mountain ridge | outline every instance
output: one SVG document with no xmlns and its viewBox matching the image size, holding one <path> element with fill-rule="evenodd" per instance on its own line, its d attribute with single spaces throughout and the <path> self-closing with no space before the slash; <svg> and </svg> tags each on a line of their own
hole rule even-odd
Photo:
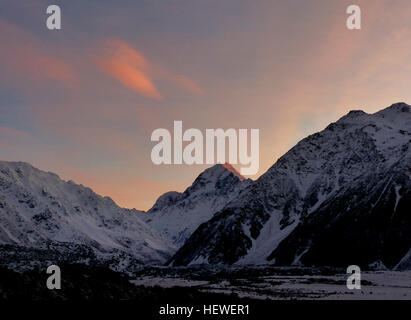
<svg viewBox="0 0 411 320">
<path fill-rule="evenodd" d="M 196 228 L 202 223 L 210 219 L 212 215 L 228 202 L 234 195 L 252 183 L 252 180 L 246 179 L 242 176 L 229 164 L 217 164 L 203 171 L 185 191 L 181 193 L 173 191 L 168 192 L 159 197 L 153 206 L 143 217 L 144 221 L 156 230 L 167 237 L 175 246 L 180 247 Z"/>
<path fill-rule="evenodd" d="M 143 263 L 161 263 L 166 260 L 174 249 L 157 233 L 145 224 L 138 216 L 138 211 L 133 209 L 123 209 L 117 206 L 111 198 L 99 196 L 89 188 L 74 183 L 61 180 L 56 174 L 39 170 L 24 162 L 0 162 L 0 246 L 15 246 L 16 260 L 20 258 L 17 253 L 22 248 L 31 248 L 43 251 L 41 259 L 47 259 L 47 251 L 51 255 L 63 257 L 65 253 L 69 255 L 77 255 L 79 260 L 117 260 L 121 268 L 126 268 L 129 263 L 135 265 Z M 2 261 L 14 259 L 3 251 Z"/>
<path fill-rule="evenodd" d="M 355 185 L 357 179 L 366 176 L 377 184 L 382 175 L 387 174 L 391 167 L 407 158 L 410 152 L 411 130 L 410 106 L 404 103 L 398 103 L 373 114 L 368 114 L 362 111 L 352 111 L 327 127 L 322 131 L 309 136 L 299 142 L 284 155 L 240 196 L 233 199 L 209 221 L 199 227 L 168 263 L 175 265 L 183 265 L 201 263 L 219 264 L 224 263 L 256 264 L 273 263 L 282 265 L 300 263 L 304 256 L 309 257 L 311 248 L 309 242 L 314 240 L 313 236 L 294 235 L 296 231 L 303 229 L 309 216 L 315 216 L 326 201 L 350 187 Z M 404 181 L 401 190 L 409 190 L 409 168 L 405 165 L 401 168 L 405 175 L 397 177 L 398 181 Z M 321 260 L 318 253 L 316 258 L 305 259 L 306 263 L 316 264 L 318 262 L 332 264 L 337 262 L 331 258 L 327 261 Z M 404 236 L 405 246 L 396 254 L 396 259 L 411 247 L 410 239 Z M 403 212 L 401 221 L 408 229 L 409 217 Z M 406 210 L 403 204 L 408 196 L 398 199 L 401 210 Z M 386 257 L 387 264 L 394 268 L 393 257 Z M 382 254 L 376 253 L 367 260 L 379 259 Z M 292 252 L 294 256 L 284 259 L 287 251 Z M 325 255 L 332 248 L 321 248 Z M 282 246 L 282 250 L 276 248 L 287 241 L 292 242 Z M 369 204 L 365 204 L 361 211 L 366 212 Z M 360 264 L 374 263 L 363 259 Z M 305 249 L 298 248 L 299 240 Z M 290 243 L 294 243 L 294 249 L 290 251 Z M 377 188 L 372 192 L 384 191 Z M 383 210 L 393 210 L 385 206 Z M 368 223 L 377 222 L 376 218 Z M 400 228 L 396 223 L 395 228 Z M 371 239 L 366 240 L 372 243 Z"/>
<path fill-rule="evenodd" d="M 183 193 L 171 191 L 160 196 L 148 212 L 119 208 L 111 198 L 98 196 L 91 189 L 70 181 L 63 181 L 54 173 L 41 171 L 26 163 L 0 161 L 0 259 L 4 264 L 30 264 L 36 261 L 67 261 L 85 263 L 101 263 L 117 270 L 130 270 L 144 263 L 155 264 L 167 263 L 174 266 L 204 264 L 260 264 L 318 266 L 340 266 L 349 261 L 365 267 L 379 265 L 389 269 L 402 270 L 411 268 L 411 218 L 408 212 L 411 204 L 411 107 L 404 103 L 397 103 L 372 114 L 357 110 L 351 111 L 322 130 L 303 139 L 281 157 L 257 180 L 244 179 L 230 164 L 218 164 L 203 171 Z"/>
</svg>

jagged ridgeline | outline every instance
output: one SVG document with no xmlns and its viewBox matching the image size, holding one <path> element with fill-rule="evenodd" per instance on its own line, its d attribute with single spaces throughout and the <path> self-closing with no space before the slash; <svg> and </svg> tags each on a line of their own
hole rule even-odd
<svg viewBox="0 0 411 320">
<path fill-rule="evenodd" d="M 235 197 L 211 219 L 196 230 L 169 262 L 174 266 L 201 263 L 298 265 L 315 266 L 346 266 L 352 264 L 394 269 L 411 269 L 411 263 L 411 111 L 409 105 L 398 103 L 374 114 L 368 114 L 362 111 L 352 111 L 322 131 L 305 138 L 277 161 L 265 174 Z"/>
<path fill-rule="evenodd" d="M 39 170 L 25 163 L 0 162 L 0 265 L 29 268 L 38 263 L 77 263 L 107 267 L 120 271 L 133 270 L 144 264 L 169 264 L 175 266 L 199 264 L 260 264 L 346 267 L 351 264 L 374 268 L 411 269 L 411 107 L 403 103 L 398 103 L 374 114 L 352 111 L 322 131 L 305 138 L 277 161 L 268 171 L 255 181 L 245 179 L 228 164 L 214 166 L 206 170 L 183 192 L 169 192 L 160 197 L 152 208 L 147 212 L 119 208 L 110 198 L 98 196 L 89 188 L 59 179 L 57 175 Z"/>
<path fill-rule="evenodd" d="M 26 163 L 18 162 L 0 162 L 0 264 L 22 268 L 27 268 L 38 262 L 98 264 L 120 270 L 133 268 L 144 263 L 162 264 L 167 260 L 175 249 L 155 231 L 144 223 L 138 216 L 138 211 L 119 208 L 110 198 L 97 195 L 90 189 L 72 182 L 65 182 L 55 174 L 39 170 Z"/>
</svg>

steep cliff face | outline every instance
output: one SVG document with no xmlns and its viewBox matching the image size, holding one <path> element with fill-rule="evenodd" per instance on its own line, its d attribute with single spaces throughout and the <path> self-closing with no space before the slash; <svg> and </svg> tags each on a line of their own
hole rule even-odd
<svg viewBox="0 0 411 320">
<path fill-rule="evenodd" d="M 199 227 L 169 262 L 174 265 L 184 265 L 196 263 L 227 264 L 239 263 L 249 264 L 274 263 L 280 265 L 295 264 L 318 265 L 344 265 L 348 263 L 366 265 L 380 260 L 390 268 L 407 265 L 407 254 L 411 246 L 410 203 L 411 108 L 402 102 L 374 114 L 367 114 L 362 111 L 352 111 L 322 131 L 305 138 L 282 157 L 261 177 L 232 200 L 210 220 Z"/>
</svg>

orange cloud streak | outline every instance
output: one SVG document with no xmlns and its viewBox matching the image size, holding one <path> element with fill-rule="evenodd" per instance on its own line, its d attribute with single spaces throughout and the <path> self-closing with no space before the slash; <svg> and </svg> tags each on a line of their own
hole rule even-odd
<svg viewBox="0 0 411 320">
<path fill-rule="evenodd" d="M 110 40 L 112 39 L 106 41 L 105 53 L 105 57 L 101 58 L 97 58 L 97 61 L 102 70 L 115 79 L 127 87 L 141 94 L 146 97 L 156 99 L 161 99 L 162 95 L 158 91 L 153 82 L 149 77 L 146 72 L 148 64 L 144 56 L 132 48 L 127 43 L 117 40 Z"/>
</svg>

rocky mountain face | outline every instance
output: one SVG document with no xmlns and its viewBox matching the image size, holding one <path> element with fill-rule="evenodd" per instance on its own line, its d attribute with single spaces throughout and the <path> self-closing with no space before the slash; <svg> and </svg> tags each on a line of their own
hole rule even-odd
<svg viewBox="0 0 411 320">
<path fill-rule="evenodd" d="M 91 263 L 105 264 L 115 269 L 121 270 L 144 263 L 164 263 L 176 249 L 140 219 L 138 211 L 119 208 L 110 198 L 97 195 L 90 189 L 72 182 L 65 182 L 55 174 L 41 171 L 26 163 L 0 162 L 0 264 L 12 264 L 29 265 L 40 261 Z"/>
<path fill-rule="evenodd" d="M 181 247 L 184 243 L 198 226 L 212 218 L 213 214 L 223 208 L 233 197 L 238 195 L 244 188 L 253 182 L 249 179 L 247 180 L 243 177 L 229 164 L 218 164 L 202 172 L 188 189 L 182 193 L 176 192 L 169 192 L 159 197 L 154 206 L 146 213 L 142 214 L 144 220 L 150 226 L 172 242 L 177 248 Z"/>
<path fill-rule="evenodd" d="M 365 266 L 376 264 L 395 269 L 409 268 L 411 264 L 411 147 L 411 107 L 403 103 L 398 103 L 374 114 L 368 114 L 362 111 L 352 111 L 322 131 L 305 138 L 283 156 L 259 179 L 245 188 L 195 231 L 168 263 L 175 266 L 201 263 L 220 264 L 250 264 L 303 265 L 318 266 L 322 265 L 343 266 L 354 264 Z"/>
</svg>

